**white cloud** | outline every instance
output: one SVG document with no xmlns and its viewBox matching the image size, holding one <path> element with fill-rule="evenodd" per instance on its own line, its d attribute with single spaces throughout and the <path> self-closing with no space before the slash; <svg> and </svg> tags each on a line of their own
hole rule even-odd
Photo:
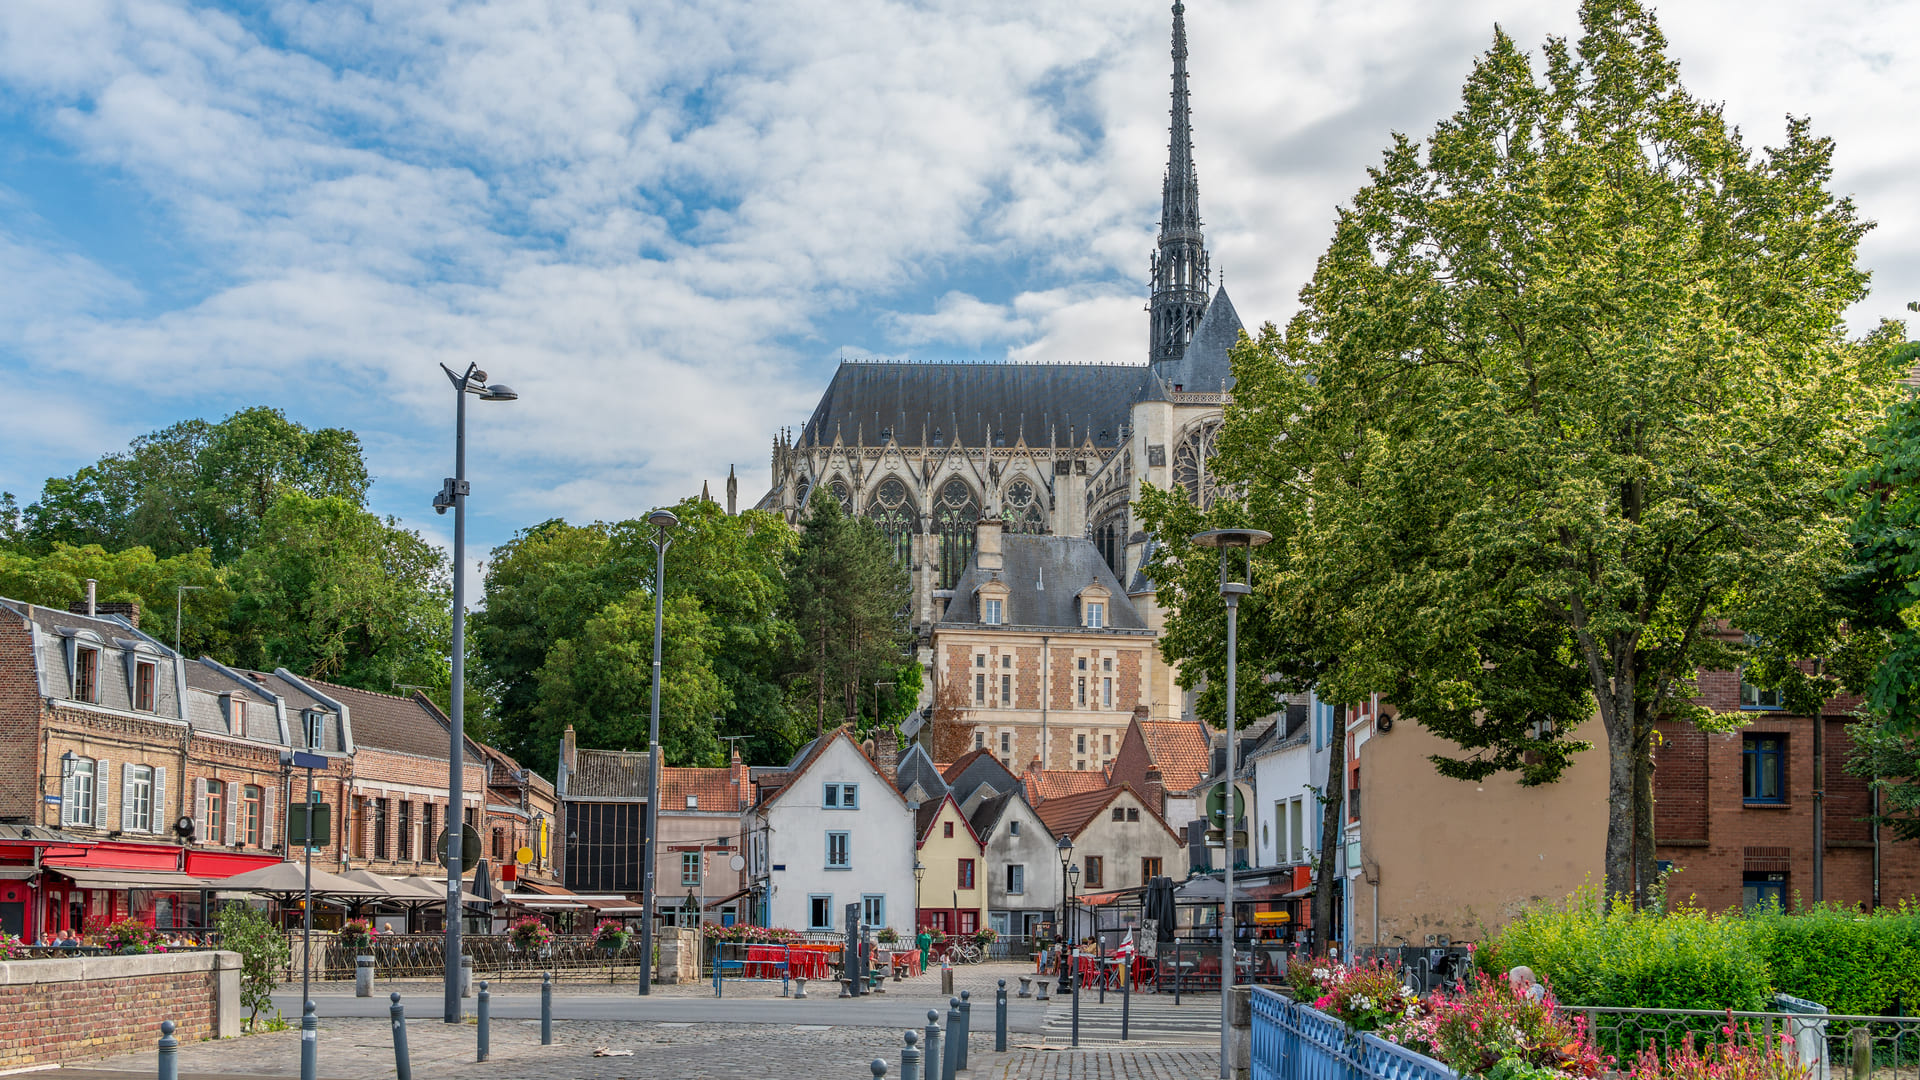
<svg viewBox="0 0 1920 1080">
<path fill-rule="evenodd" d="M 805 417 L 839 348 L 1003 348 L 1010 360 L 1135 361 L 1144 358 L 1143 294 L 1166 142 L 1167 8 L 1069 0 L 1040 5 L 1002 0 L 660 0 L 283 0 L 222 10 L 187 0 L 17 0 L 0 6 L 0 93 L 64 167 L 102 177 L 148 207 L 158 244 L 193 264 L 198 292 L 182 295 L 32 218 L 33 206 L 0 202 L 0 360 L 26 413 L 95 418 L 75 436 L 0 455 L 0 481 L 24 489 L 183 414 L 264 399 L 311 423 L 349 424 L 368 440 L 381 508 L 417 519 L 449 461 L 449 392 L 434 365 L 475 359 L 523 392 L 520 403 L 474 413 L 472 465 L 489 487 L 483 543 L 549 515 L 619 517 L 690 493 L 739 464 L 744 501 L 759 497 L 768 435 Z M 1247 321 L 1284 320 L 1344 201 L 1397 129 L 1419 136 L 1456 107 L 1459 85 L 1499 19 L 1526 46 L 1576 29 L 1574 0 L 1542 5 L 1213 1 L 1189 6 L 1197 157 L 1213 258 Z M 1887 45 L 1920 35 L 1920 9 L 1863 1 L 1807 7 L 1784 0 L 1694 0 L 1661 13 L 1687 82 L 1765 143 L 1793 111 L 1838 140 L 1836 185 L 1882 223 L 1862 248 L 1877 291 L 1854 315 L 1860 326 L 1920 295 L 1920 215 L 1907 191 L 1920 151 L 1906 130 L 1920 75 Z M 91 400 L 71 390 L 80 376 L 105 379 Z"/>
</svg>

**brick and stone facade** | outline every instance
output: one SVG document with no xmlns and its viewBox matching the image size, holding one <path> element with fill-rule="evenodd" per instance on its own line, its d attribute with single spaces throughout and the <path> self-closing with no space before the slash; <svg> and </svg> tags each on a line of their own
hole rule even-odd
<svg viewBox="0 0 1920 1080">
<path fill-rule="evenodd" d="M 202 952 L 0 962 L 0 1070 L 50 1066 L 152 1048 L 160 1037 L 160 1022 L 171 1019 L 176 1026 L 174 1035 L 181 1043 L 240 1035 L 239 983 L 241 956 L 231 952 Z"/>
</svg>

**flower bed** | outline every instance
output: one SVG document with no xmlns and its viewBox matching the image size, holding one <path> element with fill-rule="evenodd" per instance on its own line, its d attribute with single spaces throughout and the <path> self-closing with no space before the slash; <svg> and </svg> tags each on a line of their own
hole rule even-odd
<svg viewBox="0 0 1920 1080">
<path fill-rule="evenodd" d="M 753 944 L 796 944 L 806 941 L 806 935 L 799 931 L 782 928 L 763 927 L 740 924 L 725 926 L 708 923 L 703 928 L 704 940 L 708 942 L 741 942 Z"/>
</svg>

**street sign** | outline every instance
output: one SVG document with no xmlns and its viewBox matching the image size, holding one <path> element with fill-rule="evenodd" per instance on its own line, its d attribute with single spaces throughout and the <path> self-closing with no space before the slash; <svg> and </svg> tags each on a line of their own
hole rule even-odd
<svg viewBox="0 0 1920 1080">
<path fill-rule="evenodd" d="M 479 861 L 481 854 L 481 843 L 478 830 L 464 825 L 462 829 L 461 863 L 463 870 L 472 868 Z M 436 858 L 444 868 L 448 862 L 448 831 L 443 829 L 436 842 Z"/>
<path fill-rule="evenodd" d="M 1211 828 L 1224 828 L 1228 786 L 1224 783 L 1219 783 L 1210 788 L 1206 800 L 1206 815 Z M 1251 794 L 1246 785 L 1237 783 L 1231 786 L 1234 793 L 1235 812 L 1233 816 L 1236 821 L 1246 815 L 1247 807 L 1251 800 Z"/>
<path fill-rule="evenodd" d="M 309 846 L 322 846 L 331 834 L 331 806 L 325 803 L 311 803 L 313 827 L 310 837 L 307 828 L 307 804 L 295 802 L 288 807 L 286 833 L 288 845 L 295 848 Z"/>
<path fill-rule="evenodd" d="M 331 764 L 331 759 L 325 756 L 302 751 L 293 751 L 291 755 L 291 764 L 293 768 L 324 770 L 329 769 Z"/>
<path fill-rule="evenodd" d="M 44 795 L 44 802 L 48 805 L 61 805 L 63 802 L 63 797 L 60 795 Z"/>
<path fill-rule="evenodd" d="M 523 846 L 515 851 L 514 861 L 520 865 L 528 865 L 533 861 L 534 853 L 531 847 Z"/>
</svg>

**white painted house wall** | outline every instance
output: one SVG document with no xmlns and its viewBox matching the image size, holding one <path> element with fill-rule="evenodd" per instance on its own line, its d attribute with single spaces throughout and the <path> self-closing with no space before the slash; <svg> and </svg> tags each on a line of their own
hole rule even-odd
<svg viewBox="0 0 1920 1080">
<path fill-rule="evenodd" d="M 1062 885 L 1062 864 L 1058 856 L 1055 839 L 1023 798 L 1013 798 L 987 838 L 989 925 L 1001 933 L 1026 934 L 1027 915 L 1032 914 L 1043 920 L 1052 919 L 1060 904 Z M 1022 866 L 1023 891 L 1017 895 L 1008 893 L 1008 866 Z"/>
<path fill-rule="evenodd" d="M 884 923 L 911 938 L 914 915 L 914 880 L 912 872 L 915 849 L 913 816 L 900 796 L 848 739 L 836 738 L 808 768 L 749 816 L 750 828 L 757 834 L 753 857 L 764 855 L 769 886 L 769 921 L 772 926 L 801 930 L 814 929 L 810 902 L 814 896 L 830 897 L 831 930 L 844 928 L 844 905 L 870 896 L 884 897 Z M 826 808 L 823 789 L 828 784 L 858 784 L 858 809 Z M 828 833 L 848 832 L 849 865 L 845 868 L 828 868 Z"/>
<path fill-rule="evenodd" d="M 1290 823 L 1283 819 L 1283 813 L 1293 813 L 1290 803 L 1297 801 L 1302 818 L 1302 847 L 1309 853 L 1318 845 L 1318 835 L 1314 830 L 1316 794 L 1311 771 L 1314 756 L 1310 738 L 1254 759 L 1254 806 L 1257 816 L 1255 843 L 1257 865 L 1263 867 L 1283 866 L 1300 860 L 1291 849 Z"/>
</svg>

